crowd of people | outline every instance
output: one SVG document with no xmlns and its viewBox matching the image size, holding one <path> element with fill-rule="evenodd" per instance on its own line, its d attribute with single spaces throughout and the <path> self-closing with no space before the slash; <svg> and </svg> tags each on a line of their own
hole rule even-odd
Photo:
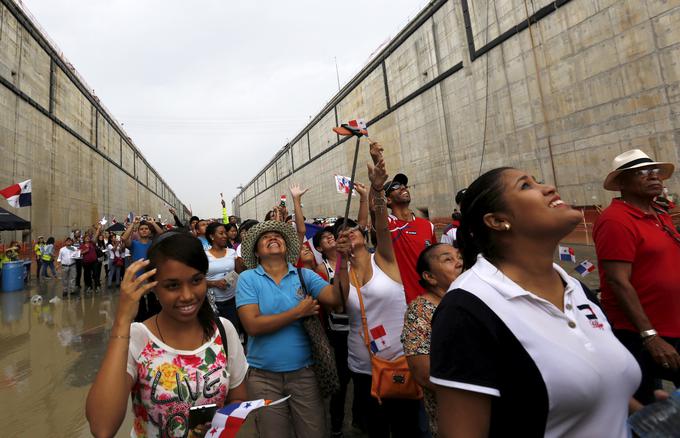
<svg viewBox="0 0 680 438">
<path fill-rule="evenodd" d="M 389 179 L 381 145 L 371 142 L 367 185 L 354 184 L 360 198 L 357 220 L 343 218 L 323 227 L 309 240 L 301 201 L 308 189 L 292 185 L 293 214 L 281 203 L 268 212 L 261 223 L 257 219 L 213 221 L 193 217 L 184 225 L 172 210 L 176 224 L 168 230 L 150 218 L 135 218 L 120 237 L 106 234 L 97 225 L 83 235 L 73 233 L 56 255 L 66 295 L 79 286 L 82 271 L 86 290 L 98 293 L 103 265 L 108 286 L 120 281 L 119 306 L 104 359 L 88 396 L 86 411 L 92 433 L 98 437 L 114 436 L 122 424 L 130 395 L 134 414 L 133 436 L 205 436 L 209 424 L 190 425 L 190 407 L 259 399 L 276 400 L 291 396 L 284 402 L 253 413 L 259 437 L 343 437 L 347 404 L 351 406 L 352 425 L 372 437 L 472 437 L 525 436 L 627 437 L 627 416 L 668 394 L 662 389 L 662 379 L 680 384 L 680 237 L 667 210 L 674 207 L 663 195 L 663 181 L 673 175 L 674 164 L 657 162 L 638 149 L 616 156 L 603 188 L 621 193 L 599 217 L 594 232 L 600 277 L 601 297 L 554 262 L 557 245 L 583 221 L 582 212 L 567 205 L 552 186 L 538 181 L 522 170 L 506 167 L 489 170 L 456 195 L 452 223 L 437 242 L 433 223 L 413 213 L 407 175 L 398 173 Z M 53 238 L 38 244 L 43 276 L 54 275 Z M 330 357 L 322 357 L 316 344 L 330 344 Z M 351 404 L 346 403 L 350 381 L 353 388 Z"/>
</svg>

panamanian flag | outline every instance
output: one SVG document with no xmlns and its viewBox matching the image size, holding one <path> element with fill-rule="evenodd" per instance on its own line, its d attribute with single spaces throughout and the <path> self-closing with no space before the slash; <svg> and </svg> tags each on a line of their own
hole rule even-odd
<svg viewBox="0 0 680 438">
<path fill-rule="evenodd" d="M 573 263 L 576 263 L 576 259 L 574 250 L 573 248 L 560 245 L 559 248 L 559 252 L 560 260 L 563 261 L 569 261 Z"/>
<path fill-rule="evenodd" d="M 582 277 L 585 277 L 596 269 L 594 264 L 587 260 L 585 260 L 579 264 L 575 269 Z"/>
<path fill-rule="evenodd" d="M 367 127 L 366 122 L 362 119 L 357 119 L 353 120 L 349 120 L 348 125 L 355 129 L 358 129 L 364 135 L 368 136 Z"/>
<path fill-rule="evenodd" d="M 350 192 L 350 188 L 351 178 L 344 176 L 339 175 L 335 175 L 336 189 L 340 193 L 348 194 Z M 356 197 L 356 190 L 352 190 L 352 195 Z"/>
<path fill-rule="evenodd" d="M 382 324 L 369 329 L 369 333 L 372 340 L 370 343 L 370 348 L 373 353 L 377 353 L 386 349 L 390 346 L 387 336 L 386 330 Z"/>
<path fill-rule="evenodd" d="M 17 184 L 14 184 L 4 189 L 0 190 L 0 195 L 4 196 L 12 207 L 16 208 L 30 206 L 32 205 L 31 200 L 32 185 L 30 179 Z"/>
<path fill-rule="evenodd" d="M 287 400 L 290 396 L 274 401 L 262 399 L 229 404 L 218 410 L 212 419 L 211 426 L 205 436 L 207 438 L 235 438 L 239 430 L 244 423 L 249 413 L 260 408 L 281 403 Z"/>
</svg>

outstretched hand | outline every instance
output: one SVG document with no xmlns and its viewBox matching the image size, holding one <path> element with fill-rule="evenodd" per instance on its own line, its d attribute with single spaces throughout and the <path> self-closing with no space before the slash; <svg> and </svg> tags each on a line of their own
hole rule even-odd
<svg viewBox="0 0 680 438">
<path fill-rule="evenodd" d="M 353 185 L 354 188 L 361 198 L 366 198 L 368 194 L 368 188 L 364 184 L 357 182 L 356 181 Z"/>
<path fill-rule="evenodd" d="M 384 150 L 382 146 L 377 142 L 371 142 L 369 152 L 373 162 L 373 164 L 377 164 L 379 160 L 383 158 L 383 152 Z"/>
<path fill-rule="evenodd" d="M 309 189 L 310 188 L 302 189 L 299 184 L 292 184 L 290 187 L 290 191 L 291 195 L 294 199 L 298 199 L 302 197 Z"/>
<path fill-rule="evenodd" d="M 336 240 L 336 251 L 344 258 L 342 259 L 348 260 L 352 256 L 352 252 L 353 248 L 349 236 L 350 230 L 345 229 L 340 231 Z"/>
<path fill-rule="evenodd" d="M 375 165 L 369 163 L 367 164 L 368 170 L 368 175 L 371 182 L 372 187 L 378 191 L 382 190 L 382 188 L 386 182 L 388 178 L 387 172 L 385 168 L 385 164 L 384 159 L 381 158 Z"/>
</svg>

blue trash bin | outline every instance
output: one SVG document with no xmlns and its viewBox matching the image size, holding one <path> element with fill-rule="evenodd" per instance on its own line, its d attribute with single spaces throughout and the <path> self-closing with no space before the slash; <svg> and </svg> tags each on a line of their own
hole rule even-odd
<svg viewBox="0 0 680 438">
<path fill-rule="evenodd" d="M 23 282 L 25 270 L 23 261 L 17 261 L 13 262 L 8 262 L 2 265 L 2 292 L 11 292 L 21 290 L 23 289 L 24 282 Z"/>
</svg>

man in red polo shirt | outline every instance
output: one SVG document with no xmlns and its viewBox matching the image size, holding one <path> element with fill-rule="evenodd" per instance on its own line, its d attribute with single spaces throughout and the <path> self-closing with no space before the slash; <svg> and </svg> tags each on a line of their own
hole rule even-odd
<svg viewBox="0 0 680 438">
<path fill-rule="evenodd" d="M 674 170 L 673 164 L 654 161 L 643 152 L 636 149 L 621 154 L 614 159 L 611 171 L 604 182 L 604 189 L 621 192 L 621 197 L 615 199 L 596 221 L 593 234 L 598 258 L 603 307 L 618 339 L 627 347 L 636 358 L 642 370 L 643 378 L 635 398 L 645 404 L 654 402 L 655 379 L 673 380 L 677 387 L 680 383 L 680 235 L 674 227 L 669 214 L 653 202 L 663 191 L 662 180 L 669 178 Z"/>
<path fill-rule="evenodd" d="M 410 193 L 408 189 L 408 179 L 405 174 L 397 173 L 393 179 L 385 184 L 383 189 L 387 200 L 387 205 L 391 210 L 392 214 L 387 218 L 392 238 L 394 250 L 405 292 L 407 304 L 414 299 L 424 293 L 424 289 L 419 285 L 419 276 L 416 271 L 416 263 L 421 251 L 426 247 L 437 242 L 434 230 L 434 226 L 429 220 L 417 217 L 409 208 L 411 200 Z M 382 156 L 382 147 L 374 141 L 371 145 L 371 155 L 375 165 Z"/>
</svg>

